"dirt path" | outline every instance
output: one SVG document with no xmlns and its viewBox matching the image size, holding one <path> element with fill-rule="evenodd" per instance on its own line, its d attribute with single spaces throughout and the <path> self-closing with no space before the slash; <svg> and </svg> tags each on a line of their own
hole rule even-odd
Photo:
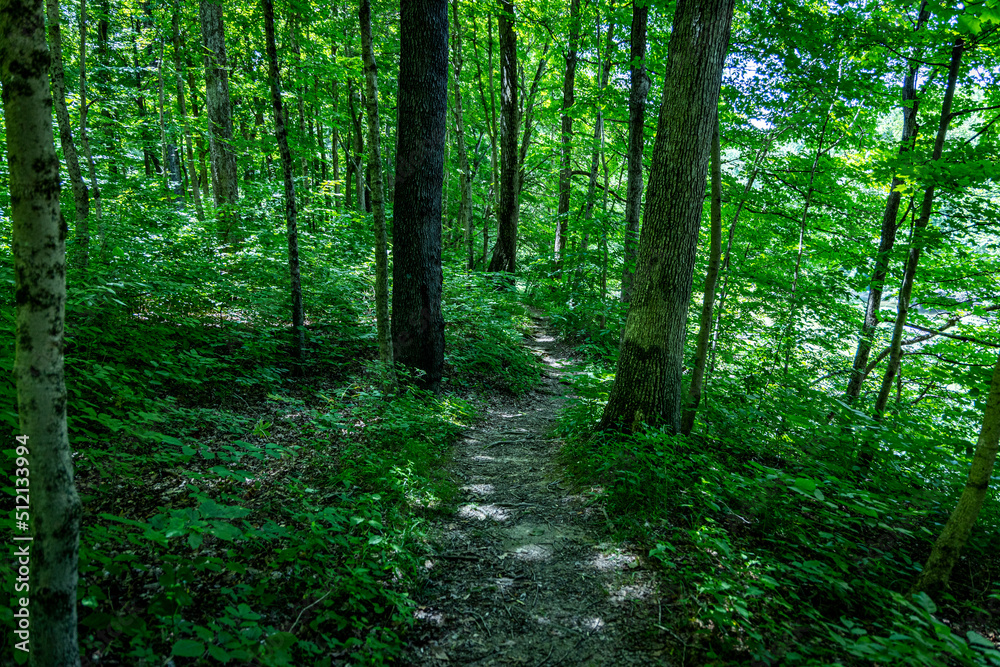
<svg viewBox="0 0 1000 667">
<path fill-rule="evenodd" d="M 656 575 L 646 567 L 641 554 L 611 540 L 604 511 L 566 490 L 554 458 L 560 445 L 548 437 L 566 387 L 558 382 L 570 358 L 546 329 L 544 320 L 538 317 L 526 343 L 548 366 L 545 384 L 520 401 L 502 400 L 490 406 L 487 420 L 457 443 L 450 471 L 461 490 L 454 514 L 443 516 L 429 527 L 435 554 L 426 563 L 429 579 L 416 598 L 420 606 L 403 665 L 528 665 L 533 667 L 673 664 L 671 647 L 664 646 L 664 633 L 656 629 L 661 613 Z"/>
</svg>

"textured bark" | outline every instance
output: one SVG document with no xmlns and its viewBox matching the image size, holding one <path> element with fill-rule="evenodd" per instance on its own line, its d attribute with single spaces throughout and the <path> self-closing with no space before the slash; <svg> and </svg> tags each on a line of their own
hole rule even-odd
<svg viewBox="0 0 1000 667">
<path fill-rule="evenodd" d="M 59 5 L 58 0 L 47 0 L 46 4 L 51 55 L 51 93 L 59 128 L 60 140 L 72 189 L 75 209 L 75 226 L 77 250 L 75 260 L 85 269 L 89 262 L 89 194 L 81 172 L 78 154 L 74 143 L 70 118 L 66 102 Z"/>
<path fill-rule="evenodd" d="M 59 162 L 54 148 L 49 81 L 50 57 L 45 38 L 42 0 L 0 0 L 0 73 L 10 184 L 16 315 L 14 378 L 16 383 L 19 433 L 27 437 L 28 463 L 16 466 L 30 470 L 29 514 L 32 540 L 14 541 L 15 550 L 27 548 L 30 561 L 29 590 L 21 595 L 30 599 L 30 664 L 36 667 L 80 665 L 77 638 L 76 588 L 81 504 L 74 485 L 72 461 L 67 432 L 63 350 L 66 290 L 65 230 L 59 207 Z"/>
<path fill-rule="evenodd" d="M 229 78 L 224 36 L 222 3 L 215 0 L 200 0 L 199 4 L 205 68 L 206 96 L 206 109 L 208 118 L 211 173 L 218 223 L 218 231 L 222 239 L 228 242 L 235 240 L 236 215 L 233 209 L 238 199 L 238 174 L 236 157 L 232 147 L 233 135 L 232 110 L 229 89 Z"/>
<path fill-rule="evenodd" d="M 199 221 L 204 220 L 204 211 L 201 196 L 201 190 L 195 164 L 192 135 L 188 119 L 186 102 L 184 90 L 184 78 L 185 62 L 182 56 L 182 43 L 180 29 L 179 6 L 174 10 L 173 21 L 173 35 L 176 83 L 176 94 L 178 109 L 183 127 L 186 155 L 188 178 L 191 188 L 197 216 Z"/>
<path fill-rule="evenodd" d="M 560 157 L 560 171 L 559 175 L 557 220 L 554 244 L 556 275 L 560 271 L 568 234 L 568 223 L 571 194 L 572 156 L 572 128 L 573 120 L 569 112 L 574 103 L 574 90 L 580 27 L 580 0 L 571 0 L 570 13 L 569 41 L 565 57 L 565 68 L 563 84 L 563 96 L 561 112 Z"/>
<path fill-rule="evenodd" d="M 273 0 L 262 0 L 265 28 L 266 49 L 268 61 L 269 82 L 277 141 L 283 169 L 287 239 L 291 286 L 293 346 L 292 353 L 295 358 L 302 358 L 304 349 L 304 320 L 297 232 L 297 212 L 292 157 L 288 142 L 283 105 L 281 95 L 281 86 L 276 54 Z"/>
<path fill-rule="evenodd" d="M 901 346 L 903 331 L 906 322 L 914 280 L 924 241 L 923 237 L 931 215 L 935 191 L 934 184 L 925 186 L 919 217 L 914 225 L 913 235 L 903 279 L 897 301 L 897 314 L 890 349 L 890 357 L 872 415 L 877 421 L 881 419 L 890 394 L 894 377 L 899 370 L 902 353 Z M 959 37 L 954 42 L 939 124 L 931 159 L 932 163 L 940 161 L 951 117 L 951 110 L 964 47 L 963 39 Z M 871 452 L 862 452 L 860 463 L 863 468 L 870 464 Z"/>
<path fill-rule="evenodd" d="M 934 596 L 947 588 L 951 572 L 978 516 L 986 497 L 1000 443 L 1000 359 L 994 369 L 982 424 L 967 483 L 956 507 L 949 518 L 911 592 L 925 591 Z"/>
<path fill-rule="evenodd" d="M 712 141 L 710 222 L 711 226 L 710 237 L 709 259 L 704 286 L 704 295 L 691 380 L 687 397 L 686 407 L 682 416 L 681 432 L 686 436 L 692 431 L 698 406 L 701 399 L 709 344 L 716 287 L 721 261 L 722 238 L 721 221 L 721 152 L 718 119 Z"/>
<path fill-rule="evenodd" d="M 513 275 L 516 271 L 516 257 L 519 202 L 518 142 L 517 63 L 516 38 L 514 28 L 514 6 L 512 0 L 500 0 L 499 33 L 501 68 L 501 106 L 500 121 L 501 166 L 498 217 L 498 237 L 488 268 L 489 272 L 505 272 Z"/>
<path fill-rule="evenodd" d="M 371 9 L 369 0 L 361 0 L 359 16 L 366 88 L 369 150 L 369 164 L 372 170 L 372 204 L 376 268 L 375 287 L 377 337 L 380 361 L 387 364 L 393 362 L 388 299 L 389 294 L 387 242 L 382 160 L 380 142 L 380 119 L 378 103 L 377 69 L 372 44 Z"/>
<path fill-rule="evenodd" d="M 621 295 L 622 303 L 629 303 L 631 299 L 641 224 L 641 206 L 643 186 L 642 164 L 644 140 L 643 136 L 646 101 L 651 82 L 646 72 L 645 61 L 648 15 L 648 5 L 638 0 L 633 3 L 633 9 L 630 40 L 631 84 L 629 102 L 628 175 L 625 211 L 625 223 L 624 264 Z"/>
<path fill-rule="evenodd" d="M 858 340 L 850 378 L 845 395 L 845 401 L 849 404 L 858 398 L 866 374 L 864 370 L 868 362 L 875 332 L 880 322 L 879 317 L 883 292 L 890 256 L 899 224 L 897 220 L 902 194 L 897 189 L 904 182 L 900 176 L 894 174 L 883 214 L 879 245 L 875 258 L 863 322 Z M 917 115 L 919 103 L 916 85 L 920 64 L 912 60 L 902 86 L 902 100 L 903 126 L 899 149 L 900 156 L 911 149 L 917 134 Z M 925 1 L 921 6 L 915 31 L 919 31 L 929 17 Z M 919 59 L 919 51 L 915 47 L 913 56 Z"/>
<path fill-rule="evenodd" d="M 632 431 L 640 429 L 643 423 L 663 423 L 676 432 L 681 427 L 681 376 L 684 340 L 712 136 L 716 119 L 722 72 L 735 0 L 678 0 L 668 50 L 668 60 L 651 170 L 632 301 L 624 330 L 616 376 L 599 428 Z"/>
<path fill-rule="evenodd" d="M 433 391 L 439 391 L 442 375 L 444 351 L 444 323 L 441 308 L 442 274 L 441 251 L 441 202 L 444 162 L 448 67 L 448 0 L 403 0 L 400 15 L 400 66 L 398 84 L 398 125 L 395 174 L 393 285 L 392 303 L 393 323 L 392 330 L 394 359 L 399 363 L 424 372 L 419 384 Z"/>
<path fill-rule="evenodd" d="M 460 203 L 458 221 L 463 233 L 463 245 L 466 257 L 466 268 L 471 271 L 475 265 L 472 220 L 472 177 L 466 144 L 464 114 L 463 115 L 461 88 L 461 73 L 463 65 L 462 38 L 458 0 L 452 0 L 453 20 L 452 43 L 452 53 L 454 80 L 454 94 L 455 102 L 453 113 L 455 120 L 460 176 Z"/>
</svg>

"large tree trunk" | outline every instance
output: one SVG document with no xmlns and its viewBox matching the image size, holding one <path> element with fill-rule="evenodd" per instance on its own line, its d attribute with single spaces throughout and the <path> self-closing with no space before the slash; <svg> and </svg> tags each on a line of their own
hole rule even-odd
<svg viewBox="0 0 1000 667">
<path fill-rule="evenodd" d="M 491 272 L 506 272 L 512 275 L 516 272 L 516 254 L 519 207 L 518 200 L 518 146 L 517 63 L 516 40 L 514 28 L 514 6 L 512 0 L 500 0 L 499 32 L 501 67 L 501 115 L 500 134 L 501 154 L 500 199 L 498 211 L 498 237 L 488 269 Z"/>
<path fill-rule="evenodd" d="M 182 43 L 180 29 L 180 11 L 178 6 L 173 14 L 173 35 L 175 66 L 177 104 L 183 128 L 186 151 L 186 155 L 188 178 L 191 188 L 197 216 L 199 221 L 204 220 L 204 212 L 195 161 L 191 129 L 188 120 L 186 101 L 184 91 L 184 75 L 185 64 L 182 54 Z"/>
<path fill-rule="evenodd" d="M 81 267 L 86 268 L 89 262 L 89 199 L 88 190 L 82 176 L 78 156 L 73 138 L 70 118 L 66 102 L 59 5 L 58 0 L 47 0 L 48 28 L 51 53 L 51 91 L 60 133 L 60 140 L 72 189 L 75 208 L 75 221 L 76 241 L 78 248 L 76 259 Z"/>
<path fill-rule="evenodd" d="M 622 303 L 629 303 L 631 299 L 638 248 L 641 220 L 641 206 L 643 186 L 642 165 L 644 141 L 643 135 L 646 101 L 651 82 L 646 72 L 645 59 L 648 13 L 648 4 L 640 2 L 633 2 L 630 61 L 631 65 L 631 85 L 629 101 L 628 174 L 625 214 L 625 225 L 624 262 L 621 296 Z"/>
<path fill-rule="evenodd" d="M 912 240 L 902 283 L 897 300 L 897 315 L 890 347 L 890 358 L 873 412 L 873 416 L 877 421 L 881 419 L 891 391 L 893 379 L 899 370 L 902 353 L 901 346 L 903 331 L 906 323 L 914 280 L 924 241 L 924 232 L 928 224 L 932 210 L 935 188 L 932 183 L 925 187 L 919 216 L 914 225 Z M 943 101 L 939 124 L 931 159 L 932 163 L 938 162 L 941 158 L 946 137 L 951 118 L 951 110 L 965 42 L 959 37 L 954 42 L 945 93 Z M 871 462 L 871 451 L 862 452 L 860 462 L 863 469 Z"/>
<path fill-rule="evenodd" d="M 288 142 L 284 110 L 281 95 L 281 86 L 276 54 L 273 0 L 262 0 L 264 18 L 269 80 L 276 136 L 283 168 L 286 222 L 291 288 L 293 344 L 292 351 L 295 358 L 302 359 L 304 346 L 304 320 L 297 232 L 297 214 L 292 157 Z"/>
<path fill-rule="evenodd" d="M 199 6 L 204 53 L 206 89 L 206 105 L 208 120 L 212 179 L 218 223 L 218 231 L 223 241 L 230 242 L 235 238 L 236 217 L 234 209 L 238 199 L 238 174 L 236 156 L 232 148 L 233 130 L 227 59 L 225 47 L 222 3 L 216 0 L 200 0 Z"/>
<path fill-rule="evenodd" d="M 443 180 L 448 68 L 448 0 L 403 0 L 400 14 L 400 66 L 398 84 L 398 124 L 395 175 L 393 290 L 392 299 L 393 324 L 392 329 L 394 358 L 398 363 L 424 372 L 419 384 L 433 391 L 439 391 L 442 377 L 444 352 L 444 323 L 441 308 L 442 279 L 441 238 L 441 197 Z"/>
<path fill-rule="evenodd" d="M 376 269 L 375 291 L 377 336 L 380 361 L 389 365 L 393 360 L 392 353 L 388 297 L 389 293 L 387 243 L 382 160 L 380 144 L 380 120 L 378 102 L 377 69 L 373 53 L 370 0 L 361 0 L 359 16 L 367 98 L 367 116 L 369 147 L 369 164 L 372 169 L 372 204 Z"/>
<path fill-rule="evenodd" d="M 712 141 L 710 222 L 711 227 L 710 238 L 709 258 L 704 287 L 704 295 L 691 380 L 685 408 L 682 417 L 681 432 L 686 436 L 692 431 L 697 410 L 701 399 L 711 331 L 712 317 L 717 282 L 721 261 L 722 238 L 721 221 L 721 164 L 720 127 L 717 119 Z"/>
<path fill-rule="evenodd" d="M 561 112 L 560 161 L 557 219 L 554 244 L 556 275 L 560 272 L 568 234 L 568 223 L 571 195 L 572 157 L 572 129 L 573 119 L 569 112 L 574 102 L 574 92 L 580 25 L 580 0 L 571 0 L 570 13 L 569 41 L 565 57 L 565 70 L 563 84 L 563 96 Z M 648 11 L 645 5 L 641 11 Z"/>
<path fill-rule="evenodd" d="M 0 0 L 0 77 L 9 166 L 16 311 L 14 379 L 16 383 L 19 432 L 15 462 L 17 531 L 13 537 L 13 555 L 29 574 L 30 605 L 30 635 L 14 633 L 15 642 L 23 641 L 33 667 L 80 666 L 77 642 L 77 572 L 81 503 L 75 488 L 67 431 L 63 349 L 66 293 L 65 232 L 59 205 L 59 161 L 55 151 L 52 124 L 52 99 L 49 86 L 50 57 L 45 38 L 42 0 Z M 29 618 L 28 602 L 15 608 L 14 618 Z"/>
<path fill-rule="evenodd" d="M 951 572 L 978 516 L 986 497 L 1000 443 L 1000 359 L 994 369 L 977 445 L 967 483 L 961 496 L 934 546 L 928 559 L 911 592 L 925 591 L 933 595 L 943 592 L 947 588 Z"/>
<path fill-rule="evenodd" d="M 640 430 L 643 423 L 663 423 L 676 432 L 681 427 L 682 369 L 684 341 L 712 136 L 717 114 L 717 104 L 735 0 L 678 0 L 668 50 L 668 62 L 652 163 L 632 301 L 623 334 L 619 362 L 609 400 L 598 429 Z"/>
<path fill-rule="evenodd" d="M 902 194 L 897 188 L 904 183 L 900 175 L 893 175 L 883 215 L 879 245 L 875 258 L 864 317 L 858 341 L 850 378 L 844 400 L 849 404 L 858 398 L 866 374 L 864 370 L 868 362 L 875 332 L 878 325 L 884 284 L 888 270 L 889 261 L 898 226 L 898 215 Z M 902 100 L 903 126 L 899 149 L 900 155 L 910 150 L 917 136 L 917 115 L 919 103 L 916 85 L 920 64 L 915 59 L 910 65 L 902 86 Z M 925 1 L 921 5 L 915 31 L 919 31 L 929 17 Z M 914 48 L 914 57 L 919 59 L 919 50 Z"/>
<path fill-rule="evenodd" d="M 458 221 L 463 233 L 463 245 L 465 249 L 465 258 L 466 268 L 471 271 L 475 265 L 472 220 L 472 176 L 468 158 L 461 90 L 461 73 L 463 65 L 462 44 L 462 36 L 459 13 L 459 0 L 452 0 L 453 19 L 452 48 L 455 105 L 453 111 L 455 122 L 460 174 L 460 203 Z"/>
</svg>

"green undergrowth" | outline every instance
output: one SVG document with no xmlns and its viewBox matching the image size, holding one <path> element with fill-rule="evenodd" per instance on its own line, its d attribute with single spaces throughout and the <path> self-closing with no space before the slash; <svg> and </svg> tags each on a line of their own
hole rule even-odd
<svg viewBox="0 0 1000 667">
<path fill-rule="evenodd" d="M 909 596 L 909 590 L 964 483 L 969 463 L 964 446 L 934 443 L 935 433 L 920 439 L 900 424 L 879 426 L 817 392 L 770 387 L 765 395 L 750 395 L 719 380 L 699 428 L 692 437 L 674 436 L 656 427 L 635 435 L 592 434 L 614 377 L 597 366 L 573 379 L 577 397 L 562 414 L 558 432 L 569 441 L 561 455 L 580 484 L 592 485 L 620 531 L 643 544 L 665 573 L 664 601 L 678 611 L 661 626 L 670 645 L 681 638 L 692 664 L 773 664 L 1000 665 L 1000 653 L 991 641 L 1000 604 L 1000 508 L 989 500 L 953 576 L 951 593 L 937 604 L 925 595 Z M 863 472 L 855 463 L 859 447 L 880 442 L 872 469 Z"/>
<path fill-rule="evenodd" d="M 482 392 L 522 393 L 537 383 L 539 367 L 520 342 L 526 315 L 513 294 L 498 291 L 487 277 L 446 271 L 444 301 L 447 346 L 445 391 L 437 397 L 415 388 L 401 368 L 390 371 L 376 362 L 371 276 L 373 270 L 358 220 L 337 218 L 322 232 L 302 231 L 303 284 L 306 303 L 306 360 L 302 364 L 289 355 L 287 267 L 282 261 L 284 233 L 250 233 L 238 249 L 218 247 L 188 224 L 112 242 L 110 265 L 86 276 L 71 273 L 67 317 L 66 363 L 71 446 L 83 506 L 78 597 L 81 653 L 84 665 L 225 664 L 298 665 L 384 664 L 399 657 L 415 607 L 408 593 L 418 584 L 425 547 L 423 525 L 455 491 L 441 472 L 455 435 L 478 418 Z M 9 371 L 13 362 L 13 318 L 5 318 L 3 361 Z M 6 406 L 14 407 L 14 386 L 8 379 L 1 387 Z M 4 430 L 16 430 L 16 411 L 3 410 Z M 10 570 L 3 570 L 4 588 L 14 590 Z M 13 620 L 5 605 L 0 616 Z"/>
</svg>

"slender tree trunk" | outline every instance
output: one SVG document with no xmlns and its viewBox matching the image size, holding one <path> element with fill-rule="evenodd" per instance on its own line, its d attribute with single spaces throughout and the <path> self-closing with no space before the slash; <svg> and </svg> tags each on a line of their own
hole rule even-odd
<svg viewBox="0 0 1000 667">
<path fill-rule="evenodd" d="M 489 221 L 492 216 L 499 190 L 499 168 L 498 151 L 499 133 L 497 125 L 496 100 L 494 83 L 492 17 L 487 15 L 487 67 L 489 98 L 488 100 L 484 88 L 476 35 L 476 22 L 472 21 L 472 41 L 477 71 L 477 81 L 484 114 L 489 120 L 487 126 L 491 148 L 491 180 L 488 199 L 483 218 L 483 265 L 486 266 L 488 256 L 489 236 Z"/>
<path fill-rule="evenodd" d="M 197 216 L 199 221 L 204 220 L 204 211 L 201 196 L 201 191 L 195 162 L 192 135 L 188 119 L 184 88 L 184 60 L 182 56 L 182 42 L 180 28 L 180 9 L 178 4 L 175 8 L 173 19 L 173 35 L 175 66 L 177 104 L 183 128 L 187 157 L 187 169 Z"/>
<path fill-rule="evenodd" d="M 514 28 L 514 6 L 512 0 L 500 0 L 499 30 L 501 69 L 501 121 L 500 134 L 502 169 L 501 167 L 500 200 L 498 214 L 498 239 L 488 268 L 489 272 L 508 272 L 511 279 L 516 271 L 516 253 L 519 206 L 518 201 L 518 147 L 517 62 L 516 39 Z"/>
<path fill-rule="evenodd" d="M 646 101 L 651 82 L 646 72 L 645 61 L 648 15 L 648 3 L 634 0 L 633 7 L 630 41 L 631 83 L 629 102 L 628 177 L 625 211 L 625 225 L 624 264 L 621 295 L 622 303 L 629 303 L 631 299 L 638 249 L 641 221 L 641 206 L 643 187 L 642 165 L 644 141 L 643 136 Z"/>
<path fill-rule="evenodd" d="M 364 160 L 363 156 L 364 146 L 361 111 L 359 107 L 361 102 L 360 95 L 357 90 L 352 90 L 349 99 L 353 130 L 353 165 L 354 185 L 357 196 L 357 205 L 356 210 L 363 213 L 367 208 L 365 197 L 365 185 Z"/>
<path fill-rule="evenodd" d="M 195 148 L 199 161 L 198 178 L 200 186 L 204 192 L 210 184 L 214 186 L 208 177 L 208 169 L 206 157 L 206 151 L 202 132 L 200 128 L 198 133 L 195 137 Z M 187 62 L 188 84 L 192 94 L 191 107 L 196 127 L 200 116 L 200 110 L 198 100 L 198 96 L 199 92 L 196 83 L 194 68 Z M 213 192 L 213 202 L 215 197 Z"/>
<path fill-rule="evenodd" d="M 90 185 L 90 193 L 93 199 L 94 212 L 98 222 L 99 259 L 103 262 L 106 258 L 105 253 L 106 244 L 105 233 L 105 227 L 102 216 L 102 206 L 101 195 L 97 180 L 96 167 L 91 148 L 88 125 L 89 109 L 87 79 L 87 15 L 86 0 L 80 0 L 80 21 L 79 25 L 80 45 L 80 136 L 85 159 L 88 166 Z"/>
<path fill-rule="evenodd" d="M 452 40 L 452 53 L 454 76 L 454 94 L 455 102 L 453 113 L 455 120 L 460 176 L 460 188 L 461 194 L 458 221 L 463 234 L 463 242 L 466 257 L 465 261 L 467 270 L 471 271 L 474 267 L 474 244 L 472 224 L 472 176 L 468 158 L 461 90 L 461 73 L 463 65 L 462 44 L 462 31 L 460 21 L 458 0 L 452 0 L 453 25 Z"/>
<path fill-rule="evenodd" d="M 710 222 L 711 226 L 710 237 L 709 259 L 704 286 L 704 294 L 691 381 L 687 397 L 687 402 L 682 416 L 681 433 L 688 435 L 692 431 L 698 407 L 701 399 L 709 344 L 716 287 L 721 263 L 722 238 L 721 219 L 721 155 L 719 123 L 717 119 L 712 141 Z"/>
<path fill-rule="evenodd" d="M 580 0 L 571 0 L 570 11 L 569 41 L 565 57 L 565 68 L 563 84 L 563 96 L 561 112 L 560 157 L 560 170 L 559 175 L 557 221 L 554 240 L 555 270 L 557 279 L 561 270 L 568 232 L 570 202 L 571 197 L 572 153 L 572 131 L 573 119 L 569 112 L 574 103 L 574 90 L 580 27 Z M 648 11 L 644 5 L 643 11 Z"/>
<path fill-rule="evenodd" d="M 371 23 L 371 9 L 369 0 L 361 0 L 359 16 L 367 98 L 367 115 L 369 142 L 369 163 L 372 168 L 372 200 L 376 270 L 375 291 L 377 335 L 380 362 L 388 364 L 393 362 L 390 329 L 387 241 L 382 162 L 380 143 L 380 120 L 378 102 L 377 67 L 374 58 Z"/>
<path fill-rule="evenodd" d="M 63 352 L 66 294 L 65 231 L 59 205 L 60 177 L 52 126 L 52 100 L 48 76 L 62 64 L 51 63 L 45 35 L 42 0 L 0 0 L 0 76 L 9 170 L 16 305 L 14 379 L 16 384 L 19 433 L 15 446 L 16 479 L 30 479 L 30 490 L 18 482 L 14 505 L 18 515 L 17 533 L 13 537 L 12 552 L 21 565 L 30 563 L 30 636 L 8 638 L 6 642 L 24 640 L 32 667 L 79 667 L 80 661 L 77 639 L 77 595 L 79 532 L 81 502 L 75 488 L 71 453 L 67 431 Z M 29 618 L 28 600 L 17 605 L 13 618 Z"/>
<path fill-rule="evenodd" d="M 205 68 L 206 94 L 212 179 L 219 233 L 224 242 L 235 241 L 237 218 L 234 208 L 238 200 L 238 173 L 236 156 L 232 146 L 233 136 L 232 110 L 229 89 L 229 78 L 224 36 L 222 3 L 216 0 L 199 0 Z"/>
<path fill-rule="evenodd" d="M 165 189 L 172 195 L 175 202 L 180 201 L 184 195 L 183 183 L 180 171 L 180 163 L 177 152 L 177 148 L 167 131 L 166 126 L 165 91 L 163 68 L 165 52 L 165 39 L 161 44 L 161 49 L 158 64 L 159 108 L 159 119 L 162 154 L 162 160 L 164 167 Z"/>
<path fill-rule="evenodd" d="M 405 0 L 400 9 L 400 65 L 398 83 L 398 122 L 395 177 L 392 314 L 393 357 L 398 363 L 424 372 L 418 383 L 435 392 L 439 391 L 442 377 L 444 354 L 444 322 L 441 307 L 442 280 L 441 239 L 441 198 L 443 178 L 448 76 L 448 0 Z"/>
<path fill-rule="evenodd" d="M 523 121 L 523 128 L 518 156 L 518 195 L 522 191 L 525 181 L 525 165 L 533 129 L 533 114 L 535 106 L 535 102 L 542 78 L 546 70 L 550 42 L 546 40 L 537 64 L 524 104 L 522 117 Z M 526 88 L 522 80 L 522 89 Z"/>
<path fill-rule="evenodd" d="M 58 0 L 47 0 L 46 4 L 51 55 L 51 91 L 60 133 L 60 140 L 72 188 L 75 207 L 75 229 L 78 248 L 76 260 L 82 268 L 87 268 L 89 261 L 89 199 L 88 190 L 82 176 L 78 156 L 73 138 L 71 123 L 66 102 L 66 93 L 62 49 L 60 12 Z"/>
<path fill-rule="evenodd" d="M 275 43 L 274 12 L 272 0 L 262 0 L 270 88 L 276 135 L 283 168 L 286 222 L 291 288 L 293 345 L 292 352 L 295 359 L 301 359 L 304 351 L 304 319 L 297 232 L 297 212 L 292 157 L 288 142 Z"/>
<path fill-rule="evenodd" d="M 947 590 L 951 571 L 956 563 L 984 503 L 1000 445 L 1000 359 L 993 372 L 988 398 L 968 480 L 961 497 L 937 540 L 923 569 L 912 589 L 912 593 L 923 591 L 935 596 Z"/>
<path fill-rule="evenodd" d="M 334 183 L 333 190 L 334 195 L 333 199 L 335 208 L 339 207 L 339 195 L 341 194 L 339 150 L 340 142 L 339 126 L 340 118 L 340 87 L 339 80 L 335 79 L 332 83 L 332 94 L 334 121 L 331 127 L 331 155 L 332 179 Z M 332 55 L 333 59 L 336 60 L 336 48 L 335 46 Z"/>
<path fill-rule="evenodd" d="M 934 184 L 925 186 L 919 217 L 914 225 L 913 236 L 902 283 L 897 300 L 897 315 L 890 348 L 890 358 L 873 412 L 873 416 L 877 421 L 881 419 L 891 391 L 893 378 L 899 369 L 902 353 L 901 346 L 903 331 L 907 318 L 914 280 L 924 241 L 924 233 L 931 215 L 935 190 Z M 941 158 L 946 137 L 951 118 L 951 110 L 964 47 L 964 41 L 959 36 L 954 43 L 939 124 L 931 159 L 932 163 L 938 162 Z M 862 452 L 861 462 L 864 469 L 870 463 L 870 452 Z"/>
<path fill-rule="evenodd" d="M 875 258 L 864 317 L 858 341 L 850 378 L 844 399 L 849 405 L 859 397 L 865 376 L 864 370 L 868 362 L 875 332 L 880 322 L 879 316 L 885 280 L 898 226 L 898 215 L 902 194 L 897 188 L 904 183 L 900 175 L 893 175 L 883 215 L 879 245 Z M 916 84 L 919 72 L 919 63 L 912 60 L 902 86 L 902 100 L 903 126 L 899 149 L 900 156 L 910 150 L 917 136 L 917 115 L 919 103 Z M 929 18 L 925 0 L 921 5 L 915 31 L 919 31 Z M 919 50 L 914 48 L 914 57 L 919 59 Z"/>
<path fill-rule="evenodd" d="M 678 0 L 668 50 L 668 58 L 633 294 L 623 335 L 616 377 L 598 429 L 636 431 L 645 423 L 663 423 L 677 433 L 681 427 L 682 369 L 684 341 L 712 136 L 716 120 L 721 78 L 734 7 L 734 0 Z"/>
</svg>

